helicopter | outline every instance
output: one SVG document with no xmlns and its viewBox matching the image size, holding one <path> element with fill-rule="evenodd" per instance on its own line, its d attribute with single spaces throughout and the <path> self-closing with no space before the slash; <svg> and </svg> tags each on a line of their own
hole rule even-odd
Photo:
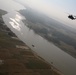
<svg viewBox="0 0 76 75">
<path fill-rule="evenodd" d="M 69 15 L 68 18 L 72 20 L 75 20 L 76 18 L 76 16 L 72 15 Z"/>
</svg>

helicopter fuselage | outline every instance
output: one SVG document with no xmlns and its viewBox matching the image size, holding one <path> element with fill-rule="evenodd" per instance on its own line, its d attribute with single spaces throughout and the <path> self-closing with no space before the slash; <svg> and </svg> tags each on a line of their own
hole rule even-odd
<svg viewBox="0 0 76 75">
<path fill-rule="evenodd" d="M 68 18 L 74 20 L 76 19 L 73 15 L 69 15 Z"/>
</svg>

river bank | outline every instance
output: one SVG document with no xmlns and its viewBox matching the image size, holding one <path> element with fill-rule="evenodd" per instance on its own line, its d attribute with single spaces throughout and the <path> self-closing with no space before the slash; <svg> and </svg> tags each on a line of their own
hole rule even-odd
<svg viewBox="0 0 76 75">
<path fill-rule="evenodd" d="M 37 34 L 48 41 L 48 42 L 52 43 L 59 48 L 73 57 L 76 58 L 76 47 L 75 49 L 76 45 L 76 41 L 75 36 L 76 38 L 75 34 L 76 36 L 76 31 L 73 31 L 72 28 L 66 27 L 64 27 L 64 25 L 59 23 L 54 20 L 53 20 L 48 17 L 45 16 L 47 15 L 44 15 L 40 13 L 41 14 L 37 13 L 36 12 L 36 16 L 34 10 L 30 8 L 25 9 L 27 10 L 20 10 L 19 13 L 25 17 L 25 18 L 27 18 L 22 20 L 25 25 L 31 30 L 32 30 Z"/>
<path fill-rule="evenodd" d="M 51 75 L 62 75 L 61 72 L 60 72 L 52 66 L 46 62 L 33 51 L 25 44 L 17 38 L 17 36 L 8 28 L 7 27 L 4 23 L 1 16 L 0 17 L 0 75 L 48 75 L 46 74 Z M 0 11 L 2 11 L 1 9 Z"/>
</svg>

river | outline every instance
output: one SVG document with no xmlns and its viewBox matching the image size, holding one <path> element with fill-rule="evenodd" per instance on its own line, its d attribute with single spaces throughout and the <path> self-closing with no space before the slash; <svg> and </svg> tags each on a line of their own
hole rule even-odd
<svg viewBox="0 0 76 75">
<path fill-rule="evenodd" d="M 18 38 L 28 45 L 28 46 L 40 56 L 46 60 L 47 62 L 51 64 L 52 61 L 53 63 L 52 65 L 54 66 L 63 73 L 65 74 L 63 75 L 76 75 L 76 59 L 71 56 L 65 52 L 54 45 L 55 44 L 50 43 L 45 39 L 33 32 L 35 31 L 31 30 L 25 25 L 24 24 L 21 20 L 24 19 L 26 19 L 18 13 L 19 12 L 14 11 L 14 7 L 13 10 L 9 10 L 13 8 L 9 7 L 7 7 L 8 9 L 9 14 L 8 12 L 7 14 L 3 16 L 3 19 L 5 23 L 11 30 L 12 31 L 18 36 Z M 8 2 L 5 6 L 5 7 L 2 7 L 3 4 L 0 5 L 1 6 L 0 8 L 4 10 L 6 9 L 7 11 L 6 6 L 8 5 Z M 9 1 L 12 3 L 12 7 L 13 5 L 16 6 L 16 2 L 15 4 L 11 2 L 11 0 L 7 0 Z M 20 10 L 20 9 L 16 7 L 15 10 L 18 10 L 16 9 Z M 32 44 L 36 45 L 34 46 L 36 47 L 32 47 Z M 3 1 L 5 0 L 1 0 Z M 19 5 L 18 3 L 17 5 Z"/>
<path fill-rule="evenodd" d="M 25 25 L 24 24 L 21 20 L 24 19 L 18 12 L 13 11 L 13 12 L 7 14 L 3 16 L 3 19 L 6 24 L 18 37 L 20 39 L 25 43 L 34 51 L 48 62 L 51 64 L 52 61 L 54 63 L 52 65 L 56 67 L 58 69 L 63 73 L 65 74 L 63 75 L 76 75 L 76 59 L 71 56 L 54 45 L 55 44 L 50 43 L 45 39 L 33 32 L 35 31 L 31 30 Z M 34 46 L 36 47 L 32 47 L 32 44 L 36 45 Z"/>
</svg>

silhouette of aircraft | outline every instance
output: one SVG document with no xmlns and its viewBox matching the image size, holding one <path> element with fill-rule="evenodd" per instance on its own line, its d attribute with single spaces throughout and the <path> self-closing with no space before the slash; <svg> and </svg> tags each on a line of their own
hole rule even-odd
<svg viewBox="0 0 76 75">
<path fill-rule="evenodd" d="M 68 18 L 72 20 L 75 20 L 76 18 L 76 16 L 72 15 L 69 15 Z"/>
</svg>

